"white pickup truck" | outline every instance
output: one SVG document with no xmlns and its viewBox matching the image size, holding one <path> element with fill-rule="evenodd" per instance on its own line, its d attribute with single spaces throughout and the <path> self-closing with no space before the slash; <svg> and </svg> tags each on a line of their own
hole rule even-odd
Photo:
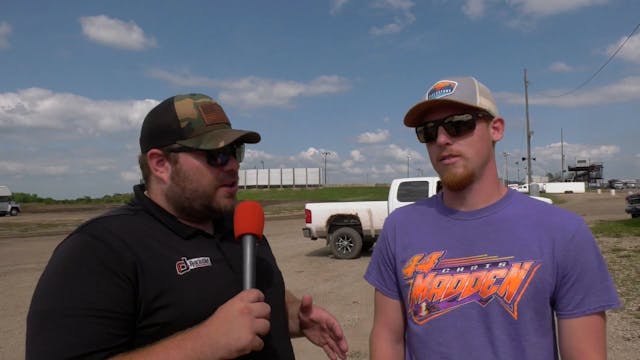
<svg viewBox="0 0 640 360">
<path fill-rule="evenodd" d="M 341 202 L 307 203 L 305 207 L 305 225 L 302 229 L 304 237 L 314 240 L 324 238 L 336 258 L 343 259 L 353 259 L 359 257 L 362 251 L 370 249 L 373 245 L 382 229 L 385 220 L 389 213 L 399 207 L 410 204 L 423 198 L 435 195 L 440 189 L 440 179 L 436 177 L 416 177 L 412 178 L 403 178 L 392 180 L 387 201 Z M 550 199 L 542 197 L 532 196 L 537 199 L 549 203 L 553 203 Z"/>
<path fill-rule="evenodd" d="M 8 215 L 15 216 L 19 214 L 21 210 L 20 204 L 15 203 L 12 199 L 12 194 L 7 186 L 0 186 L 0 216 L 4 216 L 8 214 Z"/>
<path fill-rule="evenodd" d="M 362 251 L 370 248 L 374 243 L 381 230 L 386 218 L 394 209 L 414 202 L 420 199 L 435 195 L 439 189 L 440 181 L 438 177 L 397 178 L 391 182 L 387 201 L 339 202 L 309 203 L 305 205 L 305 225 L 302 235 L 313 240 L 320 238 L 325 238 L 334 256 L 341 259 L 353 259 L 359 257 Z"/>
</svg>

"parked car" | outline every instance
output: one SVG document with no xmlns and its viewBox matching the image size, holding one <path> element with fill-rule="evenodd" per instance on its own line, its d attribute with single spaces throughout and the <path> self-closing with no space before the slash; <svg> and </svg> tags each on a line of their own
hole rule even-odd
<svg viewBox="0 0 640 360">
<path fill-rule="evenodd" d="M 626 205 L 625 212 L 631 215 L 632 218 L 635 218 L 640 217 L 640 193 L 634 193 L 627 196 L 626 197 Z"/>
<path fill-rule="evenodd" d="M 615 179 L 611 179 L 613 180 L 609 180 L 609 187 L 612 189 L 621 190 L 625 188 L 625 185 L 623 181 Z"/>
</svg>

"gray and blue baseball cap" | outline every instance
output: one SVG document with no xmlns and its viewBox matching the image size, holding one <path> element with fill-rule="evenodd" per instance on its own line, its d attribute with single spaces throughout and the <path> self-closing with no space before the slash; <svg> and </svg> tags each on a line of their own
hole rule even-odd
<svg viewBox="0 0 640 360">
<path fill-rule="evenodd" d="M 496 118 L 498 115 L 498 110 L 490 90 L 483 84 L 473 77 L 452 77 L 452 78 L 440 80 L 428 89 L 423 100 L 414 105 L 406 114 L 404 118 L 404 124 L 408 127 L 416 127 L 423 124 L 425 116 L 435 108 L 444 104 L 459 104 L 473 107 L 487 112 Z"/>
</svg>

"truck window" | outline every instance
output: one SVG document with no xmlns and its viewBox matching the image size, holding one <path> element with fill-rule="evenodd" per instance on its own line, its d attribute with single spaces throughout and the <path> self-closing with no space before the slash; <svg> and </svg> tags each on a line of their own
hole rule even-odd
<svg viewBox="0 0 640 360">
<path fill-rule="evenodd" d="M 413 202 L 419 200 L 423 198 L 429 197 L 429 181 L 407 181 L 401 183 L 398 188 L 397 197 L 398 201 L 403 202 Z"/>
</svg>

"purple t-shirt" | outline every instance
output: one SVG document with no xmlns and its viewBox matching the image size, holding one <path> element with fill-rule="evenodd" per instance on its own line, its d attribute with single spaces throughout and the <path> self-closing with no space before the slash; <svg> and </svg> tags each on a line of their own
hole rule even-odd
<svg viewBox="0 0 640 360">
<path fill-rule="evenodd" d="M 407 317 L 405 359 L 557 359 L 554 314 L 559 318 L 572 318 L 620 307 L 620 302 L 605 262 L 592 234 L 582 218 L 568 211 L 510 190 L 501 200 L 485 208 L 474 211 L 458 211 L 445 206 L 440 195 L 398 209 L 388 216 L 364 278 L 386 297 L 399 300 L 403 305 Z"/>
</svg>

